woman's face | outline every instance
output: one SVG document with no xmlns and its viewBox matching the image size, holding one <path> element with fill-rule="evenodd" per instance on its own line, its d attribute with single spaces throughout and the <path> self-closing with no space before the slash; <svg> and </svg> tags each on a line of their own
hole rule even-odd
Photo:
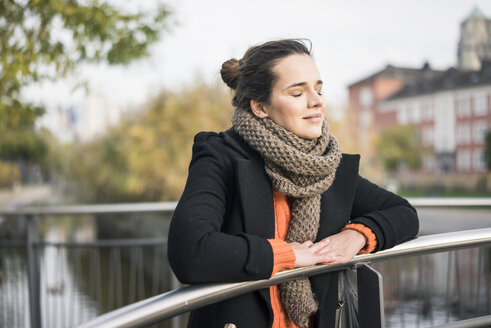
<svg viewBox="0 0 491 328">
<path fill-rule="evenodd" d="M 321 92 L 323 84 L 320 77 L 317 67 L 311 57 L 305 54 L 296 54 L 281 59 L 273 68 L 273 73 L 277 76 L 277 80 L 272 90 L 269 104 L 255 102 L 251 100 L 251 107 L 255 115 L 261 118 L 268 117 L 278 124 L 300 137 L 308 139 L 313 139 L 319 137 L 322 132 L 322 126 L 325 115 L 326 106 Z"/>
</svg>

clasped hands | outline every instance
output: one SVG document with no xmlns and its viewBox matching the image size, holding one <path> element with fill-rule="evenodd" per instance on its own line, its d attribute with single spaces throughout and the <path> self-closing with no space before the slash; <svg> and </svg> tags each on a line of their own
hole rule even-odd
<svg viewBox="0 0 491 328">
<path fill-rule="evenodd" d="M 361 232 L 351 229 L 347 229 L 338 233 L 325 238 L 318 242 L 307 241 L 303 243 L 293 242 L 289 243 L 290 247 L 292 247 L 296 257 L 295 267 L 302 267 L 311 266 L 317 264 L 341 264 L 350 261 L 366 244 L 366 238 Z"/>
</svg>

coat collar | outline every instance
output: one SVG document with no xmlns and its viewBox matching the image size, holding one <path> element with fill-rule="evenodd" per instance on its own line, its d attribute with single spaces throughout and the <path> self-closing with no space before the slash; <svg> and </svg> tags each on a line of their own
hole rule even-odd
<svg viewBox="0 0 491 328">
<path fill-rule="evenodd" d="M 228 146 L 236 151 L 246 158 L 248 159 L 255 158 L 260 158 L 260 155 L 247 144 L 232 127 L 226 131 L 220 133 L 224 140 L 224 141 Z"/>
</svg>

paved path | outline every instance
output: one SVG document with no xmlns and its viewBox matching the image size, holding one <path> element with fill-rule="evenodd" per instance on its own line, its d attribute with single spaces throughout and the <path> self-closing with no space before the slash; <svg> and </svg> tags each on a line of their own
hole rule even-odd
<svg viewBox="0 0 491 328">
<path fill-rule="evenodd" d="M 418 213 L 420 220 L 420 234 L 431 234 L 483 228 L 491 228 L 491 208 L 453 208 L 449 209 L 439 208 L 417 208 Z"/>
<path fill-rule="evenodd" d="M 24 206 L 31 204 L 40 202 L 47 201 L 52 197 L 52 188 L 48 185 L 37 185 L 35 186 L 25 186 L 19 187 L 14 191 L 11 189 L 0 189 L 0 208 L 12 208 Z"/>
</svg>

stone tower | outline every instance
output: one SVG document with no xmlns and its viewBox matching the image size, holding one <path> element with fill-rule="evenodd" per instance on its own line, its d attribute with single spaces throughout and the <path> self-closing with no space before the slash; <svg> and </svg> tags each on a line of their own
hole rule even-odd
<svg viewBox="0 0 491 328">
<path fill-rule="evenodd" d="M 460 32 L 460 39 L 458 45 L 458 59 L 457 68 L 461 70 L 480 70 L 482 61 L 491 61 L 491 19 L 489 19 L 476 7 L 466 20 L 461 23 Z"/>
</svg>

